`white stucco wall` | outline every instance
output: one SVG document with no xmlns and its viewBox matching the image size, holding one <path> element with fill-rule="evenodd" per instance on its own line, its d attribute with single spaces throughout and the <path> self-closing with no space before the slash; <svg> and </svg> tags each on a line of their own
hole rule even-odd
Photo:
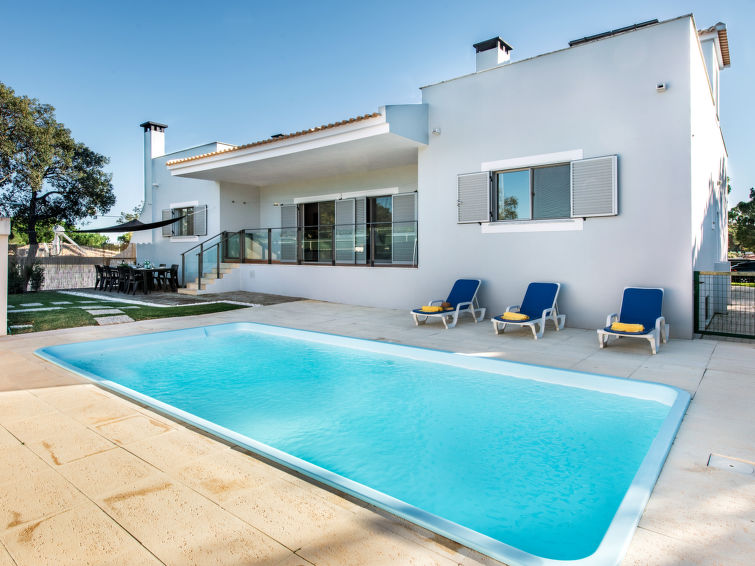
<svg viewBox="0 0 755 566">
<path fill-rule="evenodd" d="M 219 194 L 219 216 L 222 220 L 220 230 L 233 231 L 249 228 L 255 228 L 259 226 L 259 205 L 260 197 L 258 188 L 247 185 L 225 182 L 221 182 Z"/>
<path fill-rule="evenodd" d="M 520 301 L 528 283 L 535 280 L 562 282 L 559 304 L 570 326 L 593 328 L 603 325 L 606 314 L 618 310 L 622 289 L 629 285 L 665 287 L 665 310 L 675 336 L 691 337 L 691 290 L 690 233 L 689 102 L 689 18 L 683 18 L 425 88 L 422 95 L 430 110 L 429 127 L 443 130 L 419 156 L 420 236 L 421 286 L 407 292 L 406 305 L 421 300 L 429 287 L 439 294 L 453 277 L 470 276 L 484 279 L 481 298 L 493 315 Z M 619 216 L 587 219 L 581 231 L 481 234 L 480 226 L 456 224 L 456 174 L 479 171 L 484 162 L 581 148 L 585 158 L 618 153 Z M 657 93 L 655 87 L 661 80 L 670 86 L 664 93 Z"/>
<path fill-rule="evenodd" d="M 152 243 L 137 245 L 137 254 L 139 261 L 149 260 L 156 264 L 163 263 L 167 264 L 180 263 L 180 254 L 205 238 L 220 232 L 220 214 L 219 183 L 212 181 L 172 177 L 165 165 L 167 161 L 214 151 L 218 148 L 218 143 L 211 143 L 157 157 L 151 160 L 152 169 L 151 206 L 151 218 L 142 217 L 142 222 L 158 221 L 162 219 L 162 210 L 171 208 L 171 203 L 196 202 L 207 205 L 207 237 L 187 238 L 182 241 L 175 238 L 163 237 L 161 229 L 151 230 Z"/>
<path fill-rule="evenodd" d="M 691 88 L 690 92 L 691 116 L 691 234 L 692 266 L 698 270 L 713 270 L 716 262 L 725 261 L 727 256 L 727 230 L 726 151 L 720 128 L 715 101 L 716 79 L 712 86 L 709 82 L 711 71 L 716 78 L 718 74 L 718 63 L 714 53 L 704 56 L 714 45 L 712 41 L 705 42 L 701 48 L 695 40 L 696 30 L 690 25 L 690 74 Z"/>
</svg>

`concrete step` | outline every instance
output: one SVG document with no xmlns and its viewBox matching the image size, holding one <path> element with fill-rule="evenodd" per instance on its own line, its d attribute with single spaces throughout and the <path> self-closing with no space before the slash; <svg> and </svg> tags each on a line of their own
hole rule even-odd
<svg viewBox="0 0 755 566">
<path fill-rule="evenodd" d="M 192 282 L 190 282 L 186 284 L 186 289 L 190 289 L 197 290 L 198 286 L 196 281 Z M 199 290 L 205 290 L 207 286 L 206 284 L 202 284 L 199 288 Z"/>
<path fill-rule="evenodd" d="M 206 273 L 202 275 L 202 279 L 203 281 L 207 280 L 211 280 L 222 279 L 223 277 L 226 273 L 225 273 L 221 271 L 219 278 L 215 272 L 210 273 Z"/>
<path fill-rule="evenodd" d="M 211 291 L 185 288 L 179 288 L 178 291 L 179 294 L 195 296 L 200 295 L 207 294 Z"/>
</svg>

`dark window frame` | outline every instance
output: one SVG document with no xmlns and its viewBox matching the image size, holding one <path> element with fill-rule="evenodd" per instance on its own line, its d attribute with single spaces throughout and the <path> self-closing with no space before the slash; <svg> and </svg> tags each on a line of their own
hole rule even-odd
<svg viewBox="0 0 755 566">
<path fill-rule="evenodd" d="M 571 168 L 571 161 L 531 166 L 527 166 L 508 169 L 496 170 L 492 171 L 493 182 L 491 184 L 491 210 L 493 218 L 491 222 L 530 222 L 571 219 L 571 210 L 566 216 L 552 217 L 535 217 L 535 170 L 557 167 L 567 167 Z M 499 185 L 500 175 L 521 171 L 527 171 L 529 175 L 529 218 L 500 218 L 499 198 L 500 190 Z M 570 181 L 567 189 L 571 195 L 571 181 Z"/>
</svg>

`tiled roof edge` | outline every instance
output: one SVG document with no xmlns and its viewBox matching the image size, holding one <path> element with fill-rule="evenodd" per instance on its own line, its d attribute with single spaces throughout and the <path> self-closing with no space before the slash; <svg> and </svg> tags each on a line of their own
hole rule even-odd
<svg viewBox="0 0 755 566">
<path fill-rule="evenodd" d="M 381 116 L 379 112 L 363 115 L 309 129 L 296 132 L 273 138 L 258 141 L 217 151 L 184 158 L 171 160 L 165 164 L 169 166 L 227 153 L 264 145 L 289 139 L 338 127 Z"/>
</svg>

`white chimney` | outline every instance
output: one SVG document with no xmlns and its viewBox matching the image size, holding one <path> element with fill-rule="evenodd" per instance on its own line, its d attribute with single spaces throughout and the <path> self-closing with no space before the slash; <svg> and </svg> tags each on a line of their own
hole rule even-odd
<svg viewBox="0 0 755 566">
<path fill-rule="evenodd" d="M 150 222 L 154 220 L 152 206 L 153 176 L 153 159 L 165 155 L 165 131 L 167 125 L 149 121 L 140 124 L 144 132 L 144 202 L 140 220 L 144 222 Z M 151 231 L 148 233 L 151 238 Z M 150 243 L 146 241 L 141 243 Z"/>
<path fill-rule="evenodd" d="M 145 159 L 150 158 L 150 159 L 161 156 L 165 154 L 165 129 L 169 126 L 149 121 L 139 125 L 144 129 L 145 141 Z"/>
<path fill-rule="evenodd" d="M 473 45 L 476 51 L 476 72 L 482 71 L 506 64 L 510 61 L 510 53 L 513 48 L 499 37 L 496 37 Z"/>
</svg>

